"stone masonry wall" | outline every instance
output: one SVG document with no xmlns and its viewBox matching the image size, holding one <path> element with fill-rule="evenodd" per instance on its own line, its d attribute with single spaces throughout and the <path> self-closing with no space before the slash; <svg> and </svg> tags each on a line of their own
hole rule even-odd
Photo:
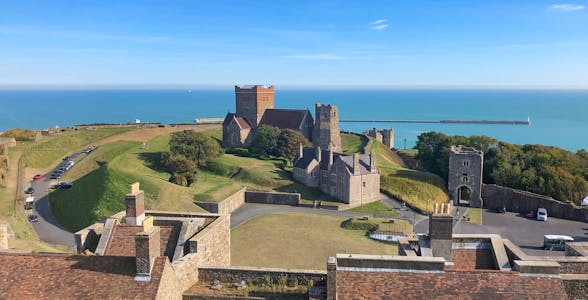
<svg viewBox="0 0 588 300">
<path fill-rule="evenodd" d="M 272 192 L 250 191 L 245 191 L 245 202 L 252 203 L 275 204 L 288 205 L 292 205 L 297 206 L 302 196 L 298 193 L 284 193 Z"/>
<path fill-rule="evenodd" d="M 166 299 L 177 300 L 182 299 L 182 294 L 184 290 L 180 285 L 168 260 L 165 259 L 164 267 L 159 284 L 157 292 L 156 299 Z"/>
<path fill-rule="evenodd" d="M 197 253 L 189 253 L 183 257 L 173 262 L 172 265 L 175 275 L 175 280 L 177 283 L 177 289 L 182 291 L 186 291 L 188 289 L 198 281 L 199 268 L 198 261 L 199 263 L 199 258 Z"/>
<path fill-rule="evenodd" d="M 264 282 L 264 277 L 267 276 L 274 282 L 278 282 L 282 277 L 286 276 L 289 283 L 296 280 L 301 285 L 308 285 L 309 281 L 312 280 L 315 286 L 322 286 L 326 285 L 327 271 L 311 270 L 295 270 L 287 269 L 265 268 L 235 267 L 204 267 L 199 269 L 199 273 L 198 275 L 199 281 L 210 282 L 217 280 L 224 282 L 239 282 L 243 279 L 248 283 L 260 284 Z"/>
<path fill-rule="evenodd" d="M 548 212 L 548 216 L 552 216 L 558 218 L 586 222 L 588 222 L 588 209 L 584 209 L 575 207 L 570 204 L 560 202 L 550 197 L 513 189 L 491 184 L 484 184 L 482 188 L 482 196 L 484 200 L 484 208 L 495 209 L 504 206 L 508 211 L 522 213 L 527 213 L 531 211 L 536 212 L 538 208 L 546 208 Z"/>
<path fill-rule="evenodd" d="M 196 244 L 196 252 L 198 255 L 198 266 L 226 266 L 230 265 L 230 215 L 221 215 L 188 241 Z"/>
<path fill-rule="evenodd" d="M 199 206 L 211 213 L 227 214 L 231 214 L 235 210 L 242 206 L 245 201 L 245 194 L 246 188 L 242 188 L 242 189 L 233 194 L 222 201 L 218 202 L 208 202 L 200 201 L 194 202 Z"/>
</svg>

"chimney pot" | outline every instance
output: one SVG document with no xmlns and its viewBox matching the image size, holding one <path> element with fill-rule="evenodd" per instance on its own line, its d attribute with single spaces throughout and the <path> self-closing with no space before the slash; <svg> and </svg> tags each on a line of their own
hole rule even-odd
<svg viewBox="0 0 588 300">
<path fill-rule="evenodd" d="M 360 166 L 359 159 L 360 161 L 359 155 L 358 153 L 354 153 L 353 156 L 353 174 L 356 175 L 360 174 Z"/>
<path fill-rule="evenodd" d="M 135 237 L 136 259 L 136 275 L 135 280 L 140 281 L 150 281 L 151 271 L 156 257 L 160 256 L 160 227 L 156 226 L 153 226 L 153 216 L 147 217 L 143 223 L 143 231 L 136 234 Z"/>
</svg>

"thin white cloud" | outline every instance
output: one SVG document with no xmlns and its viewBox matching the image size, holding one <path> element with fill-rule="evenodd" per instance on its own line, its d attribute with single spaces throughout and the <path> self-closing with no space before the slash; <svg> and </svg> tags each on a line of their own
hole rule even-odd
<svg viewBox="0 0 588 300">
<path fill-rule="evenodd" d="M 549 7 L 551 10 L 560 11 L 567 11 L 565 12 L 572 11 L 577 11 L 584 10 L 586 6 L 574 4 L 554 4 L 549 6 Z"/>
<path fill-rule="evenodd" d="M 384 30 L 389 27 L 388 20 L 386 19 L 379 19 L 370 23 L 370 28 L 373 30 L 380 31 Z"/>
<path fill-rule="evenodd" d="M 300 55 L 292 55 L 282 56 L 282 58 L 294 59 L 311 60 L 341 60 L 346 59 L 346 57 L 338 55 L 330 54 L 302 54 Z"/>
</svg>

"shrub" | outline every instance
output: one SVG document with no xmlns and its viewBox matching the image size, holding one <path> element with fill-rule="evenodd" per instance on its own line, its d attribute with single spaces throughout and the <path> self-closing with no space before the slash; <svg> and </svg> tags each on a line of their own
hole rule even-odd
<svg viewBox="0 0 588 300">
<path fill-rule="evenodd" d="M 355 230 L 366 230 L 371 232 L 373 231 L 377 231 L 379 228 L 379 224 L 376 223 L 368 220 L 362 220 L 353 218 L 349 218 L 341 223 L 341 227 L 346 229 Z"/>
</svg>

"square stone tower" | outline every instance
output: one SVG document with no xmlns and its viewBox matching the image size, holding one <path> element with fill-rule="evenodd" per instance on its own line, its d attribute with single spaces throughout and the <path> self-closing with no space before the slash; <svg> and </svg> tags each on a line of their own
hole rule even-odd
<svg viewBox="0 0 588 300">
<path fill-rule="evenodd" d="M 465 146 L 452 146 L 449 153 L 449 164 L 448 185 L 449 197 L 453 200 L 455 205 L 459 205 L 461 200 L 469 201 L 469 205 L 473 207 L 483 207 L 481 194 L 483 170 L 483 152 L 470 147 Z M 470 199 L 465 199 L 467 195 Z"/>
<path fill-rule="evenodd" d="M 330 150 L 336 152 L 342 152 L 339 124 L 338 119 L 338 110 L 336 106 L 332 105 L 322 105 L 318 102 L 315 107 L 315 123 L 313 131 L 313 142 L 315 147 L 319 147 L 322 149 Z"/>
<path fill-rule="evenodd" d="M 253 129 L 257 127 L 266 109 L 274 109 L 274 86 L 252 85 L 248 85 L 246 86 L 235 86 L 236 106 L 236 117 L 242 117 L 249 122 Z"/>
</svg>

